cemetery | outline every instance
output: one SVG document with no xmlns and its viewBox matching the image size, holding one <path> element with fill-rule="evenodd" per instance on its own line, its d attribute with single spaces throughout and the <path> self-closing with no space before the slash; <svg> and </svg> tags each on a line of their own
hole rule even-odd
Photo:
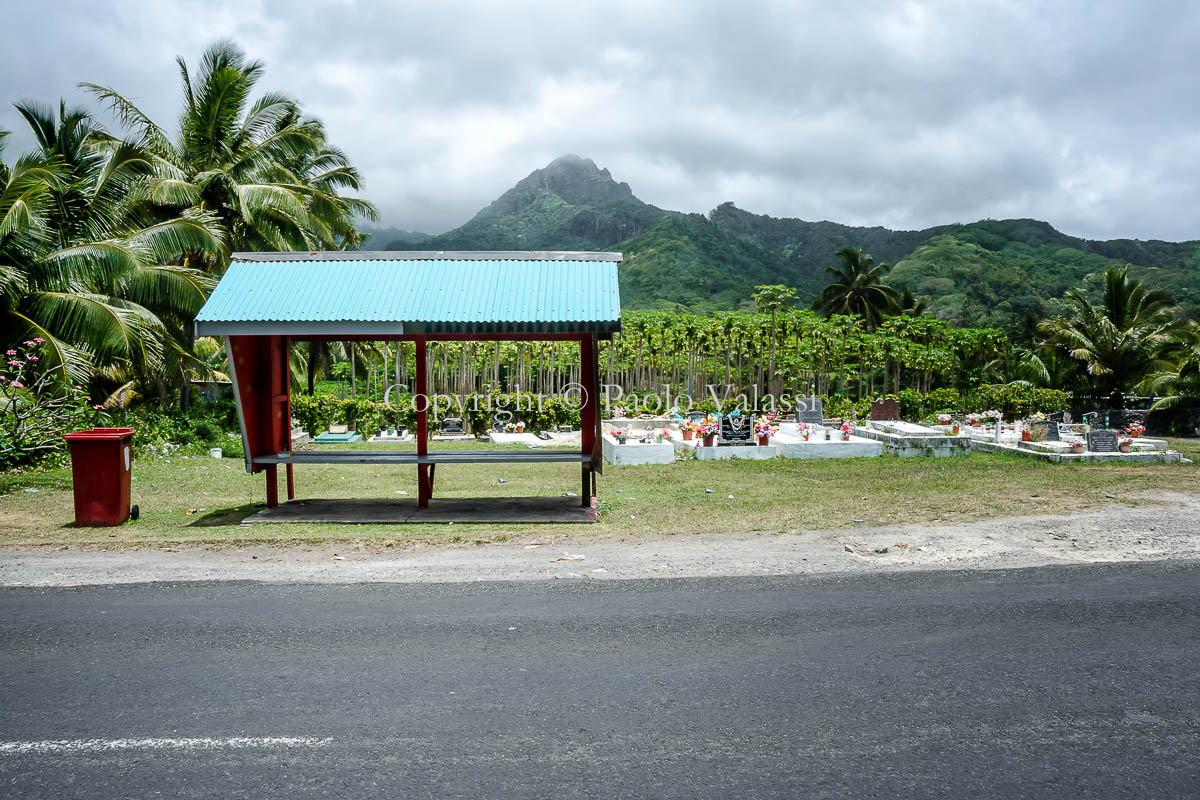
<svg viewBox="0 0 1200 800">
<path fill-rule="evenodd" d="M 821 398 L 810 398 L 787 419 L 734 411 L 726 413 L 691 412 L 681 415 L 605 420 L 603 459 L 614 465 L 667 464 L 678 458 L 704 461 L 719 460 L 818 459 L 877 457 L 884 454 L 905 458 L 966 456 L 972 452 L 1003 453 L 1055 463 L 1177 463 L 1184 457 L 1170 449 L 1166 440 L 1139 436 L 1140 430 L 1118 432 L 1096 427 L 1097 418 L 1073 424 L 1043 417 L 1005 422 L 998 413 L 940 415 L 937 421 L 924 424 L 900 420 L 896 401 L 882 399 L 872 405 L 870 418 L 862 421 L 822 417 Z"/>
<path fill-rule="evenodd" d="M 995 485 L 1063 486 L 1058 502 L 1085 483 L 1074 470 L 1050 475 L 1064 463 L 1143 472 L 1090 476 L 1090 485 L 1165 488 L 1196 453 L 1174 439 L 1145 437 L 1144 415 L 1127 410 L 1069 416 L 1066 394 L 1043 388 L 1019 393 L 995 385 L 970 398 L 942 389 L 870 399 L 875 379 L 860 373 L 857 399 L 825 393 L 832 371 L 808 372 L 812 391 L 784 411 L 757 400 L 771 383 L 762 358 L 736 362 L 741 381 L 724 387 L 756 398 L 741 405 L 710 401 L 697 379 L 719 379 L 722 364 L 714 357 L 705 376 L 695 373 L 696 358 L 675 360 L 673 374 L 650 372 L 648 338 L 631 352 L 623 342 L 616 267 L 621 254 L 568 252 L 432 253 L 238 253 L 196 320 L 197 336 L 224 338 L 237 431 L 206 442 L 207 462 L 190 463 L 187 449 L 170 468 L 177 444 L 145 445 L 160 463 L 138 472 L 143 529 L 181 535 L 172 497 L 188 492 L 188 536 L 237 538 L 259 523 L 285 522 L 306 536 L 340 536 L 329 525 L 454 524 L 481 536 L 503 535 L 508 526 L 608 522 L 615 531 L 649 531 L 698 514 L 702 530 L 757 522 L 771 530 L 786 519 L 835 526 L 892 512 L 875 493 L 888 484 L 900 488 L 901 504 L 927 503 L 972 514 L 987 506 L 969 493 Z M 303 394 L 288 366 L 290 352 L 343 341 L 350 359 L 350 397 Z M 692 387 L 699 409 L 660 404 L 664 414 L 634 413 L 600 400 L 603 380 L 664 381 L 664 389 Z M 363 397 L 354 396 L 358 344 L 371 345 L 384 363 L 367 371 Z M 463 402 L 431 411 L 428 398 L 450 390 L 489 400 L 485 408 Z M 527 381 L 542 390 L 581 389 L 574 405 L 552 396 L 545 409 L 523 388 Z M 397 385 L 411 380 L 395 406 L 379 403 L 390 355 Z M 222 485 L 171 481 L 169 470 L 224 475 Z M 236 458 L 247 472 L 266 478 L 259 491 L 227 473 Z M 820 491 L 780 499 L 771 487 L 794 486 L 801 479 Z M 944 411 L 948 407 L 987 408 L 988 397 L 1007 411 Z M 598 491 L 605 465 L 611 465 L 612 492 Z M 330 298 L 330 282 L 355 290 Z M 288 534 L 254 534 L 252 539 L 287 540 Z M 490 406 L 495 387 L 507 405 Z M 396 467 L 416 467 L 408 479 Z"/>
</svg>

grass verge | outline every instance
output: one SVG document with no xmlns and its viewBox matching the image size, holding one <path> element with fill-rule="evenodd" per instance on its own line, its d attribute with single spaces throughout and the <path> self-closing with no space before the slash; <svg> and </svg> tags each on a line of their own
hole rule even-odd
<svg viewBox="0 0 1200 800">
<path fill-rule="evenodd" d="M 712 461 L 629 467 L 608 467 L 599 480 L 601 523 L 593 525 L 369 525 L 276 524 L 247 526 L 239 523 L 266 499 L 263 477 L 246 475 L 241 459 L 210 459 L 199 452 L 177 452 L 169 459 L 139 458 L 134 465 L 133 502 L 141 507 L 141 519 L 117 528 L 74 528 L 70 469 L 0 474 L 0 547 L 157 547 L 184 544 L 294 544 L 349 540 L 387 548 L 482 543 L 528 538 L 549 539 L 572 535 L 615 537 L 745 531 L 783 532 L 902 522 L 935 524 L 999 516 L 1070 512 L 1157 490 L 1200 491 L 1200 468 L 1195 465 L 1059 465 L 1012 456 L 975 453 L 957 458 L 903 459 L 892 457 L 828 460 Z M 478 497 L 556 495 L 578 490 L 578 468 L 557 464 L 443 465 L 437 473 L 437 496 Z M 416 496 L 415 467 L 313 465 L 296 468 L 298 496 L 323 498 Z M 1171 447 L 1200 462 L 1200 440 L 1177 439 Z"/>
</svg>

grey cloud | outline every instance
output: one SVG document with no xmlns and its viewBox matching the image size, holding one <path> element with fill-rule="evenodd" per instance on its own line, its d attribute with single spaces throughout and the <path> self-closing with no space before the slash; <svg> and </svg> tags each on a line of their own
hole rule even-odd
<svg viewBox="0 0 1200 800">
<path fill-rule="evenodd" d="M 753 212 L 897 227 L 919 227 L 991 216 L 1038 216 L 1071 233 L 1090 237 L 1199 238 L 1191 211 L 1198 203 L 1196 128 L 1200 107 L 1192 99 L 1200 5 L 1166 2 L 866 2 L 845 6 L 775 2 L 433 3 L 301 2 L 274 0 L 92 3 L 76 0 L 49 16 L 28 6 L 12 12 L 14 28 L 30 33 L 0 54 L 9 97 L 84 99 L 74 86 L 80 79 L 107 83 L 133 96 L 168 127 L 177 115 L 179 97 L 173 55 L 194 61 L 206 42 L 231 36 L 269 68 L 261 86 L 286 90 L 303 101 L 358 164 L 387 224 L 436 232 L 459 224 L 529 171 L 568 151 L 588 155 L 657 206 L 701 213 L 728 199 Z M 0 125 L 16 131 L 9 155 L 29 140 L 7 106 L 0 110 Z"/>
</svg>

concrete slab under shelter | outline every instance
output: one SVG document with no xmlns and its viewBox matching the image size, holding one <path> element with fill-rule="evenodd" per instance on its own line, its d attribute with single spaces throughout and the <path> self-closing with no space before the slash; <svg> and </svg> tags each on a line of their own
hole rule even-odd
<svg viewBox="0 0 1200 800">
<path fill-rule="evenodd" d="M 418 508 L 416 497 L 401 497 L 393 499 L 368 499 L 362 498 L 290 500 L 273 508 L 265 508 L 242 521 L 243 525 L 280 522 L 321 522 L 336 525 L 378 525 L 436 523 L 440 524 L 480 522 L 492 524 L 527 523 L 575 523 L 596 521 L 595 509 L 581 507 L 578 497 L 432 497 L 427 508 Z"/>
</svg>

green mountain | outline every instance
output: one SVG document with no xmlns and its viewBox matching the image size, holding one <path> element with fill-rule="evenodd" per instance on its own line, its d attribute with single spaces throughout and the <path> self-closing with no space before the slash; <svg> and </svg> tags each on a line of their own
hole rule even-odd
<svg viewBox="0 0 1200 800">
<path fill-rule="evenodd" d="M 1200 243 L 1127 240 L 1091 241 L 1065 235 L 1044 222 L 1029 219 L 991 220 L 903 231 L 755 215 L 726 202 L 705 216 L 663 210 L 647 204 L 590 160 L 571 155 L 536 170 L 462 226 L 436 237 L 389 243 L 389 249 L 545 249 L 620 250 L 625 256 L 620 268 L 623 307 L 634 309 L 686 309 L 700 313 L 748 308 L 754 285 L 778 282 L 796 287 L 801 304 L 810 304 L 827 281 L 823 268 L 834 263 L 840 247 L 860 247 L 876 259 L 895 265 L 888 281 L 929 300 L 932 313 L 955 324 L 1002 327 L 1020 333 L 1051 310 L 1069 287 L 1095 291 L 1104 268 L 1127 263 L 1151 286 L 1168 289 L 1194 316 L 1200 316 Z"/>
<path fill-rule="evenodd" d="M 418 242 L 390 243 L 388 250 L 514 250 L 533 249 L 606 250 L 651 227 L 668 213 L 636 198 L 628 184 L 616 182 L 607 169 L 600 169 L 589 159 L 567 154 L 530 174 L 459 228 Z"/>
</svg>

